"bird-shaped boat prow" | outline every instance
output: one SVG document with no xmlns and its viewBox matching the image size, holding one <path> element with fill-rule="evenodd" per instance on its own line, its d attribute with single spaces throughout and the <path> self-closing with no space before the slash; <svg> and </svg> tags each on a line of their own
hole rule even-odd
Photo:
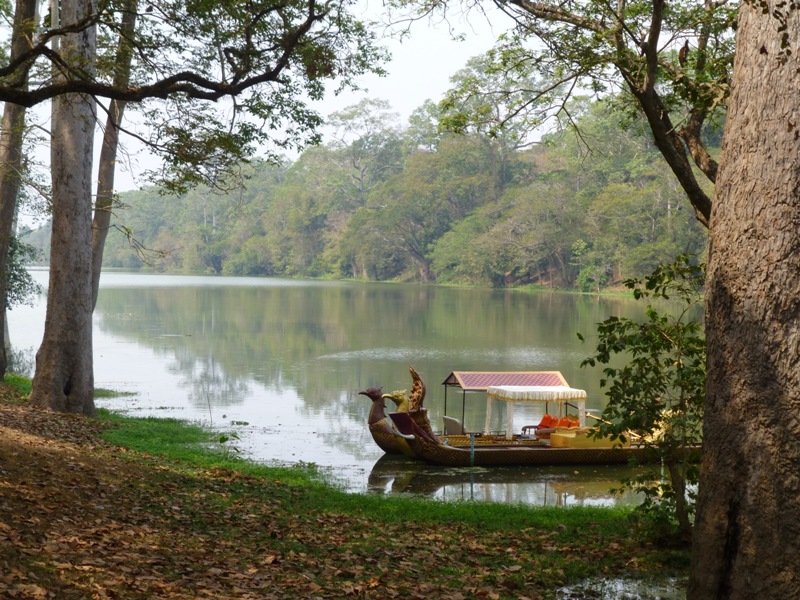
<svg viewBox="0 0 800 600">
<path fill-rule="evenodd" d="M 413 380 L 411 393 L 410 397 L 406 395 L 405 390 L 389 393 L 382 396 L 391 400 L 397 405 L 396 413 L 408 413 L 417 424 L 420 427 L 434 439 L 436 436 L 432 429 L 426 409 L 422 407 L 426 392 L 426 387 L 418 372 L 412 366 L 408 366 Z"/>
<path fill-rule="evenodd" d="M 396 406 L 395 412 L 409 412 L 411 408 L 411 400 L 406 394 L 406 390 L 397 390 L 390 393 L 383 394 L 382 398 L 391 400 Z"/>
<path fill-rule="evenodd" d="M 384 452 L 392 454 L 403 454 L 412 457 L 416 455 L 411 450 L 403 434 L 398 431 L 391 420 L 386 416 L 385 411 L 384 395 L 380 387 L 372 387 L 358 393 L 372 399 L 372 406 L 368 418 L 368 424 L 370 432 L 375 442 Z"/>
</svg>

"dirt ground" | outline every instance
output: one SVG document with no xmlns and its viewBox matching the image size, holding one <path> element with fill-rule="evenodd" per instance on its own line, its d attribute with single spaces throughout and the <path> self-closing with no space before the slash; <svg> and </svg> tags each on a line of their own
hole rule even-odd
<svg viewBox="0 0 800 600">
<path fill-rule="evenodd" d="M 256 480 L 222 469 L 193 475 L 181 473 L 154 462 L 131 461 L 126 452 L 97 438 L 104 424 L 94 420 L 45 411 L 7 401 L 11 393 L 0 383 L 0 598 L 9 598 L 339 598 L 501 598 L 503 584 L 462 581 L 457 569 L 431 557 L 447 550 L 448 542 L 423 529 L 404 540 L 400 531 L 389 548 L 375 547 L 383 536 L 368 519 L 309 513 L 299 514 L 291 508 L 292 492 L 278 482 Z M 539 598 L 533 586 L 525 592 L 514 582 L 515 598 Z M 430 537 L 430 550 L 413 549 L 415 536 Z"/>
<path fill-rule="evenodd" d="M 192 471 L 112 446 L 98 438 L 104 424 L 96 420 L 35 409 L 14 400 L 14 393 L 0 383 L 0 598 L 50 599 L 153 598 L 277 599 L 281 598 L 435 598 L 439 600 L 474 598 L 526 600 L 552 596 L 564 573 L 541 557 L 558 554 L 564 562 L 594 560 L 612 574 L 626 571 L 649 552 L 633 540 L 610 543 L 600 539 L 590 555 L 586 546 L 557 541 L 559 532 L 534 530 L 484 532 L 477 537 L 467 524 L 453 523 L 442 529 L 415 522 L 388 523 L 356 515 L 330 514 L 314 510 L 303 490 L 224 469 Z"/>
</svg>

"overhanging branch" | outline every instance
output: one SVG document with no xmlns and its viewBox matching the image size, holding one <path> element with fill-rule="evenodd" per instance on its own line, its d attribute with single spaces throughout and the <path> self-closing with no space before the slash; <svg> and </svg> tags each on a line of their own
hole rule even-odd
<svg viewBox="0 0 800 600">
<path fill-rule="evenodd" d="M 96 25 L 98 21 L 97 14 L 75 26 L 46 32 L 24 53 L 0 69 L 0 78 L 12 75 L 22 67 L 28 69 L 38 58 L 44 58 L 57 67 L 65 79 L 46 83 L 29 91 L 11 82 L 0 86 L 0 101 L 30 107 L 64 94 L 83 94 L 125 102 L 138 102 L 149 98 L 162 99 L 179 94 L 191 99 L 214 101 L 227 97 L 237 96 L 249 89 L 270 82 L 283 83 L 282 75 L 299 49 L 308 41 L 308 35 L 314 25 L 327 17 L 328 11 L 319 11 L 315 0 L 308 0 L 306 18 L 287 35 L 273 48 L 281 50 L 268 68 L 247 73 L 237 73 L 233 80 L 215 79 L 190 70 L 184 70 L 143 85 L 121 87 L 92 78 L 86 72 L 69 67 L 59 54 L 47 46 L 47 42 L 55 36 L 82 30 Z M 264 47 L 259 52 L 267 52 Z"/>
</svg>

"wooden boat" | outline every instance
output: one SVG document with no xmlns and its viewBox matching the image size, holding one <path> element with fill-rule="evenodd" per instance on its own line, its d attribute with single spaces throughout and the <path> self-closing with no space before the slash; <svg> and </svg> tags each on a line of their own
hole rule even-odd
<svg viewBox="0 0 800 600">
<path fill-rule="evenodd" d="M 612 441 L 600 440 L 595 443 L 586 435 L 552 432 L 550 441 L 536 438 L 528 439 L 513 438 L 509 440 L 495 436 L 485 438 L 479 434 L 471 434 L 468 446 L 465 440 L 450 436 L 442 438 L 428 434 L 406 413 L 390 413 L 389 416 L 398 430 L 404 437 L 415 456 L 429 463 L 444 466 L 460 467 L 479 466 L 578 465 L 625 464 L 633 460 L 644 462 L 654 459 L 653 450 L 642 446 L 628 444 L 616 445 Z M 553 445 L 554 435 L 558 441 Z"/>
<path fill-rule="evenodd" d="M 437 435 L 432 430 L 426 409 L 422 408 L 425 392 L 425 386 L 415 369 L 410 367 L 413 383 L 410 398 L 403 390 L 383 395 L 378 387 L 360 393 L 371 398 L 374 404 L 369 417 L 369 426 L 374 440 L 385 452 L 400 454 L 438 465 L 459 467 L 470 466 L 573 465 L 624 464 L 634 459 L 643 462 L 653 455 L 647 448 L 610 440 L 596 439 L 588 434 L 590 429 L 586 428 L 585 391 L 569 387 L 559 372 L 525 373 L 459 373 L 463 379 L 475 375 L 482 381 L 516 381 L 522 376 L 549 377 L 548 385 L 486 385 L 480 389 L 487 394 L 487 428 L 493 401 L 502 400 L 508 404 L 508 425 L 505 435 L 491 435 L 487 429 L 484 433 L 465 433 Z M 523 436 L 511 433 L 511 415 L 514 402 L 559 403 L 559 413 L 568 405 L 578 412 L 569 427 L 565 426 L 565 416 L 554 421 L 554 426 L 545 428 L 530 426 L 523 428 Z M 391 399 L 398 409 L 387 416 L 384 412 L 384 399 Z"/>
</svg>

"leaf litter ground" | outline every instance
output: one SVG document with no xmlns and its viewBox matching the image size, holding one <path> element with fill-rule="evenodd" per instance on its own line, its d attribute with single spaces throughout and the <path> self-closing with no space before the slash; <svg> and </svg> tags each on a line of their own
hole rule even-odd
<svg viewBox="0 0 800 600">
<path fill-rule="evenodd" d="M 566 543 L 555 532 L 533 528 L 476 532 L 465 523 L 386 522 L 366 516 L 315 511 L 303 497 L 304 489 L 222 468 L 193 471 L 173 468 L 166 462 L 131 453 L 101 440 L 105 422 L 36 409 L 17 402 L 13 392 L 0 383 L 0 597 L 33 599 L 258 598 L 435 598 L 445 600 L 477 598 L 526 600 L 554 596 L 571 564 L 594 562 L 607 576 L 631 573 L 658 552 L 632 539 L 602 540 L 591 546 Z"/>
</svg>

